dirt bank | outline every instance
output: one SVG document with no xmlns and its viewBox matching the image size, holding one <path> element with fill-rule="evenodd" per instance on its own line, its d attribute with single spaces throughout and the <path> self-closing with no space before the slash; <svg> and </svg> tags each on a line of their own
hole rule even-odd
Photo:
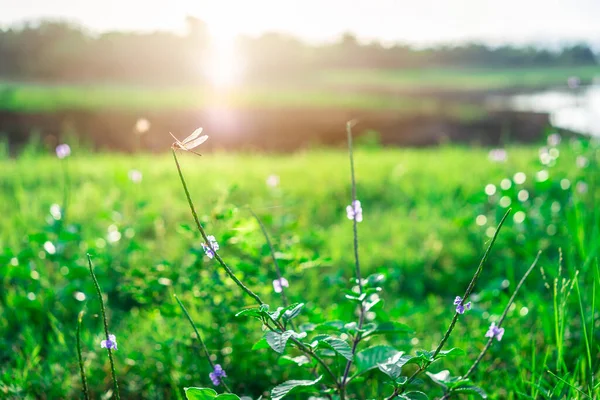
<svg viewBox="0 0 600 400">
<path fill-rule="evenodd" d="M 18 146 L 24 143 L 35 133 L 41 134 L 50 144 L 68 134 L 76 134 L 98 148 L 126 151 L 132 151 L 138 148 L 153 151 L 161 151 L 167 148 L 172 141 L 167 132 L 173 132 L 176 136 L 184 137 L 197 127 L 202 126 L 212 138 L 205 147 L 238 150 L 291 151 L 316 145 L 339 145 L 345 142 L 345 122 L 351 119 L 358 120 L 355 131 L 359 135 L 369 130 L 378 132 L 380 141 L 383 145 L 414 146 L 426 146 L 449 142 L 457 142 L 486 145 L 496 145 L 506 141 L 531 142 L 539 139 L 549 122 L 547 114 L 508 112 L 490 113 L 484 117 L 470 121 L 462 121 L 442 116 L 401 114 L 390 111 L 314 110 L 239 110 L 206 109 L 193 111 L 135 113 L 115 112 L 64 111 L 53 113 L 0 112 L 0 132 L 13 145 Z M 147 118 L 151 124 L 150 130 L 140 138 L 134 134 L 135 123 L 141 117 Z"/>
</svg>

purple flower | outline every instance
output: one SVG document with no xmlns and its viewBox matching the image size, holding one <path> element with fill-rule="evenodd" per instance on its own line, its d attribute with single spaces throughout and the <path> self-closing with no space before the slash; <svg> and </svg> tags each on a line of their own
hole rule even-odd
<svg viewBox="0 0 600 400">
<path fill-rule="evenodd" d="M 348 205 L 346 209 L 347 213 L 347 218 L 351 220 L 355 220 L 360 223 L 363 219 L 362 210 L 361 204 L 359 200 L 354 200 L 351 205 Z"/>
<path fill-rule="evenodd" d="M 117 350 L 117 347 L 116 336 L 112 334 L 109 334 L 107 340 L 102 340 L 101 343 L 101 348 L 104 348 Z"/>
<path fill-rule="evenodd" d="M 59 159 L 63 159 L 67 157 L 71 154 L 71 150 L 69 145 L 67 144 L 59 144 L 56 148 L 56 154 Z"/>
<path fill-rule="evenodd" d="M 498 340 L 496 341 L 501 341 L 504 333 L 505 332 L 504 328 L 500 328 L 496 326 L 494 322 L 493 321 L 484 337 L 494 338 L 494 337 Z"/>
<path fill-rule="evenodd" d="M 205 255 L 211 259 L 215 257 L 215 251 L 219 250 L 219 245 L 214 236 L 211 235 L 207 237 L 207 238 L 210 244 L 210 245 L 205 244 L 207 243 L 202 243 L 202 247 L 205 253 Z"/>
<path fill-rule="evenodd" d="M 283 287 L 289 288 L 289 283 L 287 279 L 283 277 L 279 278 L 281 279 L 277 279 L 273 281 L 273 286 L 274 290 L 276 293 L 280 293 L 283 291 Z"/>
<path fill-rule="evenodd" d="M 470 310 L 471 308 L 471 302 L 465 303 L 467 304 L 462 305 L 463 300 L 460 296 L 456 296 L 456 297 L 453 304 L 456 305 L 456 312 L 459 314 L 464 314 L 465 310 Z"/>
<path fill-rule="evenodd" d="M 213 372 L 210 373 L 209 376 L 213 384 L 213 385 L 218 386 L 222 383 L 222 378 L 227 376 L 225 372 L 220 365 L 221 364 L 215 364 Z"/>
</svg>

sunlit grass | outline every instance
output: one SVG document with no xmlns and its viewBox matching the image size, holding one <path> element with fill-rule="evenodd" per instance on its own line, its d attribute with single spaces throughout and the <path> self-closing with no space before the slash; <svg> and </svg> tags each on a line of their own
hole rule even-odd
<svg viewBox="0 0 600 400">
<path fill-rule="evenodd" d="M 3 363 L 0 368 L 0 389 L 9 371 L 21 371 L 9 383 L 34 397 L 44 394 L 56 398 L 75 396 L 80 385 L 76 356 L 69 351 L 75 341 L 75 322 L 84 300 L 94 296 L 84 253 L 93 252 L 98 278 L 107 297 L 112 331 L 119 337 L 119 351 L 114 353 L 123 398 L 171 397 L 178 389 L 207 381 L 207 363 L 195 354 L 189 328 L 171 294 L 176 291 L 204 335 L 207 348 L 226 364 L 232 388 L 239 393 L 258 393 L 282 374 L 276 358 L 249 349 L 260 336 L 249 323 L 233 318 L 236 308 L 248 306 L 213 264 L 202 262 L 201 239 L 192 233 L 190 214 L 170 155 L 88 154 L 75 147 L 68 163 L 72 183 L 68 216 L 70 229 L 65 231 L 66 250 L 58 260 L 44 250 L 44 242 L 54 239 L 50 206 L 63 200 L 63 164 L 52 155 L 29 152 L 17 159 L 0 159 L 0 262 L 0 283 L 4 289 L 0 295 L 0 351 Z M 355 153 L 357 188 L 364 211 L 364 221 L 359 225 L 363 273 L 384 272 L 389 276 L 385 286 L 386 316 L 410 325 L 416 334 L 393 337 L 392 344 L 408 350 L 427 349 L 439 341 L 448 321 L 456 288 L 465 286 L 487 243 L 487 229 L 495 225 L 495 204 L 484 191 L 487 184 L 499 185 L 504 178 L 521 182 L 521 171 L 527 178 L 522 184 L 533 197 L 544 193 L 533 183 L 541 167 L 537 146 L 508 146 L 506 162 L 491 162 L 487 149 L 450 146 L 433 149 L 369 149 L 359 146 Z M 275 244 L 279 263 L 291 285 L 286 294 L 291 302 L 313 299 L 306 308 L 312 319 L 335 319 L 353 312 L 335 301 L 353 268 L 352 238 L 345 212 L 349 192 L 347 155 L 343 150 L 314 150 L 287 155 L 231 154 L 179 155 L 202 224 L 220 240 L 221 252 L 250 287 L 272 305 L 281 301 L 272 291 L 271 252 L 254 217 L 244 207 L 249 204 L 264 221 Z M 597 306 L 584 301 L 595 297 L 600 280 L 595 262 L 578 263 L 598 257 L 593 234 L 594 210 L 575 197 L 576 220 L 571 212 L 561 220 L 559 235 L 549 236 L 509 219 L 482 275 L 473 311 L 458 325 L 448 344 L 476 355 L 484 344 L 489 318 L 502 312 L 508 294 L 542 245 L 544 251 L 540 263 L 548 277 L 549 289 L 536 269 L 508 314 L 505 339 L 492 349 L 472 378 L 497 399 L 519 399 L 528 393 L 533 398 L 553 388 L 555 395 L 592 378 L 597 330 L 590 318 Z M 88 301 L 81 340 L 89 388 L 95 399 L 110 382 L 108 361 L 94 356 L 103 333 L 96 302 Z M 553 295 L 554 277 L 558 277 L 558 246 L 567 254 L 562 276 L 572 280 L 578 268 L 581 280 L 565 303 Z M 560 147 L 560 163 L 549 170 L 550 180 L 567 177 L 573 181 L 581 173 L 567 144 Z M 458 359 L 439 364 L 464 373 L 473 359 Z M 144 178 L 137 184 L 128 178 L 130 169 L 140 170 Z M 557 334 L 552 299 L 557 298 L 557 312 L 563 315 Z M 273 173 L 280 178 L 275 188 L 265 182 Z M 109 240 L 114 229 L 122 233 L 117 240 Z M 485 223 L 477 225 L 478 215 L 487 215 Z"/>
<path fill-rule="evenodd" d="M 459 91 L 484 90 L 507 88 L 532 88 L 550 86 L 559 86 L 566 87 L 568 78 L 572 76 L 577 76 L 584 82 L 589 82 L 595 77 L 600 76 L 600 66 L 587 66 L 585 67 L 568 67 L 488 68 L 426 68 L 399 70 L 370 69 L 360 70 L 336 70 L 323 72 L 320 76 L 320 81 L 325 84 L 341 85 L 354 87 L 386 90 L 417 90 L 421 89 L 432 90 L 455 90 Z"/>
</svg>

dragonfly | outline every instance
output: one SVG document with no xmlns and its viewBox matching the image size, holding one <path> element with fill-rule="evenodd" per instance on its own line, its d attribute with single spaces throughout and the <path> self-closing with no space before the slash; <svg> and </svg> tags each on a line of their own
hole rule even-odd
<svg viewBox="0 0 600 400">
<path fill-rule="evenodd" d="M 208 139 L 208 135 L 201 135 L 204 128 L 199 128 L 194 131 L 188 137 L 181 141 L 178 139 L 171 133 L 170 134 L 175 141 L 171 147 L 175 150 L 179 149 L 193 153 L 200 156 L 202 155 L 192 150 L 199 146 L 203 143 Z"/>
</svg>

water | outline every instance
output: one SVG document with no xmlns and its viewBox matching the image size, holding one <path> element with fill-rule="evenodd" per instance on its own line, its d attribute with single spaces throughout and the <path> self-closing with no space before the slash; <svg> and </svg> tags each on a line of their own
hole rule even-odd
<svg viewBox="0 0 600 400">
<path fill-rule="evenodd" d="M 595 84 L 574 89 L 551 89 L 529 94 L 521 94 L 508 97 L 491 99 L 491 104 L 517 111 L 548 113 L 553 126 L 584 134 L 600 137 L 600 84 Z"/>
</svg>

